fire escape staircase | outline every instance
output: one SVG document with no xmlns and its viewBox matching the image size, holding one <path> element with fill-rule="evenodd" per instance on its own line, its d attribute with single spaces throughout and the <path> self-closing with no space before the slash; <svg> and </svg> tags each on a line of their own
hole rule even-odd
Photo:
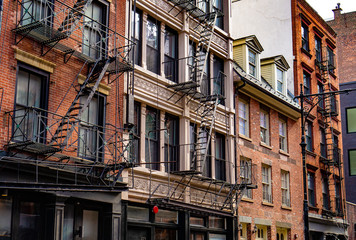
<svg viewBox="0 0 356 240">
<path fill-rule="evenodd" d="M 79 44 L 81 44 L 85 26 L 83 17 L 90 19 L 89 21 L 96 21 L 84 15 L 93 0 L 79 0 L 71 7 L 58 0 L 40 2 L 49 16 L 43 16 L 39 18 L 31 13 L 32 2 L 26 5 L 22 1 L 18 1 L 18 5 L 25 14 L 17 21 L 18 25 L 13 31 L 17 35 L 23 35 L 16 45 L 27 36 L 39 41 L 42 45 L 42 55 L 48 53 L 51 49 L 56 48 L 64 52 L 64 63 L 73 55 L 85 61 L 82 68 L 73 82 L 68 91 L 73 88 L 78 92 L 64 116 L 41 109 L 31 107 L 26 110 L 21 121 L 15 111 L 8 114 L 15 127 L 16 132 L 22 134 L 21 138 L 13 133 L 7 146 L 10 155 L 0 157 L 0 164 L 7 164 L 8 159 L 21 162 L 27 166 L 36 166 L 34 169 L 36 177 L 34 185 L 48 188 L 37 183 L 41 173 L 40 167 L 49 168 L 56 172 L 56 184 L 50 184 L 54 189 L 58 186 L 72 188 L 81 188 L 85 190 L 92 188 L 113 190 L 117 187 L 121 188 L 125 185 L 119 182 L 122 171 L 126 168 L 132 166 L 127 158 L 129 149 L 132 144 L 130 140 L 124 139 L 118 127 L 113 126 L 112 134 L 105 132 L 105 137 L 101 141 L 113 158 L 109 160 L 96 159 L 92 160 L 80 159 L 71 155 L 68 156 L 59 152 L 66 151 L 71 137 L 78 138 L 74 143 L 78 144 L 80 136 L 77 128 L 81 121 L 81 116 L 88 107 L 102 80 L 107 73 L 120 73 L 133 70 L 131 63 L 127 60 L 131 47 L 135 44 L 106 27 L 102 30 L 106 38 L 99 40 L 106 43 L 103 48 L 94 47 L 94 51 L 98 51 L 100 57 L 95 59 L 67 45 L 80 39 Z M 33 115 L 39 126 L 36 137 L 29 137 L 26 129 L 20 129 L 24 124 L 28 124 L 28 119 Z M 59 183 L 60 169 L 64 171 L 70 170 L 74 179 L 74 184 Z M 89 73 L 81 86 L 73 86 L 74 81 L 78 79 L 80 73 L 88 63 Z M 15 155 L 24 151 L 31 154 L 25 163 Z M 30 17 L 31 21 L 24 25 L 26 13 Z M 49 50 L 43 53 L 44 46 L 48 46 Z M 82 95 L 86 97 L 85 102 L 81 102 Z M 132 129 L 127 133 L 132 136 Z M 66 45 L 58 43 L 62 40 Z M 59 11 L 54 13 L 55 7 Z M 80 37 L 76 36 L 80 30 Z M 74 41 L 65 41 L 69 38 Z M 36 156 L 41 158 L 37 161 Z M 18 167 L 17 173 L 21 172 Z M 60 104 L 66 97 L 66 94 Z M 25 139 L 20 141 L 18 139 Z"/>
</svg>

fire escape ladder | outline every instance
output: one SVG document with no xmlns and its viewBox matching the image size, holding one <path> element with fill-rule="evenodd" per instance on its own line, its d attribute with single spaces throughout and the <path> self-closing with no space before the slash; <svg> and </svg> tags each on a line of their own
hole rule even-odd
<svg viewBox="0 0 356 240">
<path fill-rule="evenodd" d="M 64 20 L 61 24 L 58 30 L 63 32 L 68 36 L 72 34 L 80 20 L 83 16 L 93 0 L 77 0 L 77 1 L 74 5 L 69 11 Z"/>
<path fill-rule="evenodd" d="M 62 148 L 66 146 L 67 142 L 74 130 L 75 124 L 87 108 L 107 70 L 109 65 L 112 61 L 112 59 L 108 59 L 104 61 L 98 59 L 93 66 L 90 72 L 77 94 L 67 111 L 58 127 L 53 136 L 51 142 L 53 143 L 57 143 L 61 142 L 62 143 L 58 145 Z M 80 103 L 80 99 L 83 95 L 88 97 L 84 103 Z M 64 139 L 63 142 L 59 141 L 59 139 Z"/>
</svg>

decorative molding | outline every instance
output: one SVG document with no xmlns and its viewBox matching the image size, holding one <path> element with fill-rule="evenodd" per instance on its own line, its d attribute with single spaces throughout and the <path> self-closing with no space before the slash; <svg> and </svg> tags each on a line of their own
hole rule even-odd
<svg viewBox="0 0 356 240">
<path fill-rule="evenodd" d="M 48 72 L 53 73 L 56 66 L 57 65 L 44 59 L 38 57 L 34 55 L 24 51 L 16 47 L 13 47 L 15 52 L 15 59 L 22 62 Z"/>
</svg>

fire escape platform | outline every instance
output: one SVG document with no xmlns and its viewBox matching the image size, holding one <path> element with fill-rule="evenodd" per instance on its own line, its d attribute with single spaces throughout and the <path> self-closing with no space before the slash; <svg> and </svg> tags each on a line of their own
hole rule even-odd
<svg viewBox="0 0 356 240">
<path fill-rule="evenodd" d="M 207 19 L 206 18 L 210 16 L 210 14 L 205 12 L 201 8 L 197 7 L 196 2 L 195 0 L 169 0 L 174 3 L 175 6 L 178 6 L 184 9 L 191 14 L 191 16 L 199 20 L 199 21 L 203 21 Z M 216 11 L 212 13 L 217 13 L 218 15 L 218 17 L 223 16 L 223 13 L 220 11 Z M 217 9 L 215 8 L 215 10 L 219 10 Z"/>
<path fill-rule="evenodd" d="M 8 144 L 6 146 L 8 150 L 14 150 L 12 149 L 24 151 L 31 153 L 38 154 L 49 154 L 58 152 L 63 151 L 59 148 L 55 147 L 45 144 L 31 141 L 22 141 L 18 142 L 11 142 Z"/>
<path fill-rule="evenodd" d="M 200 206 L 182 202 L 183 201 L 177 201 L 166 198 L 161 198 L 157 199 L 153 199 L 147 200 L 150 204 L 169 209 L 173 210 L 182 211 L 186 211 L 188 210 L 189 212 L 203 215 L 212 216 L 221 216 L 232 217 L 230 216 L 234 213 L 228 213 L 225 211 L 217 210 Z"/>
</svg>

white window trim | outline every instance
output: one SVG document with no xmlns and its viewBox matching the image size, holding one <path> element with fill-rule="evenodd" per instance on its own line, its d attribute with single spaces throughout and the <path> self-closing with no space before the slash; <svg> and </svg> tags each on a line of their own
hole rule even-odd
<svg viewBox="0 0 356 240">
<path fill-rule="evenodd" d="M 291 201 L 290 194 L 290 173 L 287 171 L 282 170 L 281 173 L 281 183 L 282 201 L 282 205 L 285 206 L 289 207 L 291 206 L 290 199 Z M 286 195 L 285 197 L 289 200 L 288 201 L 287 203 L 283 202 L 283 197 L 285 191 Z"/>
<path fill-rule="evenodd" d="M 287 132 L 287 122 L 284 120 L 280 118 L 279 121 L 279 139 L 283 138 L 284 148 L 284 149 L 281 148 L 279 149 L 285 152 L 288 152 L 288 142 L 287 135 L 288 137 Z M 284 135 L 281 135 L 280 131 L 280 127 L 282 124 L 283 132 Z"/>
<path fill-rule="evenodd" d="M 261 142 L 267 145 L 270 145 L 270 135 L 269 118 L 269 112 L 266 111 L 262 109 L 260 111 L 260 132 L 261 134 L 261 130 L 264 129 L 266 133 L 266 142 L 262 141 L 262 135 L 261 138 Z M 261 117 L 262 113 L 266 118 L 265 120 L 266 126 L 262 126 Z"/>
<path fill-rule="evenodd" d="M 262 165 L 262 188 L 262 193 L 264 193 L 264 186 L 267 186 L 267 192 L 269 195 L 269 199 L 264 199 L 264 196 L 262 196 L 263 203 L 264 202 L 271 203 L 273 202 L 272 197 L 272 193 L 271 170 L 272 170 L 271 166 L 267 165 Z M 266 169 L 266 174 L 267 174 L 266 178 L 267 178 L 265 182 L 264 176 L 265 174 L 263 172 L 264 171 L 263 169 Z"/>
<path fill-rule="evenodd" d="M 238 110 L 239 126 L 239 133 L 244 136 L 249 137 L 250 137 L 249 130 L 250 130 L 249 127 L 249 119 L 250 115 L 249 108 L 249 104 L 248 102 L 241 99 L 239 99 L 238 106 Z M 245 105 L 246 109 L 245 108 L 247 117 L 246 120 L 245 118 L 241 118 L 240 116 L 240 103 L 244 105 Z M 245 121 L 245 130 L 246 134 L 241 133 L 240 130 L 240 119 L 243 119 L 241 120 Z"/>
<path fill-rule="evenodd" d="M 246 73 L 251 76 L 255 78 L 256 79 L 260 80 L 261 79 L 260 72 L 260 57 L 258 52 L 254 50 L 247 46 L 246 57 Z M 251 52 L 255 54 L 255 65 L 254 63 L 255 68 L 255 72 L 256 76 L 251 75 L 249 71 L 250 62 L 249 59 L 249 52 Z"/>
<path fill-rule="evenodd" d="M 283 71 L 281 68 L 277 67 L 276 68 L 276 91 L 284 95 L 286 95 L 286 71 Z M 278 79 L 278 71 L 281 71 L 282 73 L 282 81 L 279 80 L 281 79 Z M 282 91 L 279 91 L 278 88 L 278 84 L 280 81 L 282 84 Z"/>
</svg>

